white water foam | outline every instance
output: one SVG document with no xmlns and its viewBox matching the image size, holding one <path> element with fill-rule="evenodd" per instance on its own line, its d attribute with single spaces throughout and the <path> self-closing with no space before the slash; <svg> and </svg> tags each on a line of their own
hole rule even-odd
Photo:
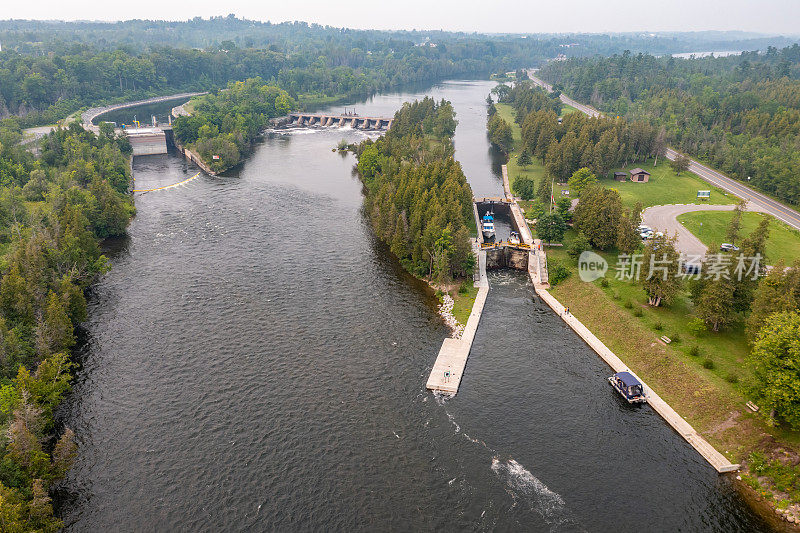
<svg viewBox="0 0 800 533">
<path fill-rule="evenodd" d="M 521 495 L 525 496 L 524 500 L 531 504 L 531 509 L 544 518 L 546 522 L 552 526 L 551 531 L 555 530 L 560 526 L 568 524 L 574 528 L 578 528 L 578 524 L 567 515 L 566 504 L 561 496 L 549 488 L 522 465 L 513 459 L 503 461 L 496 456 L 492 460 L 491 469 L 509 486 L 511 496 L 516 500 Z"/>
</svg>

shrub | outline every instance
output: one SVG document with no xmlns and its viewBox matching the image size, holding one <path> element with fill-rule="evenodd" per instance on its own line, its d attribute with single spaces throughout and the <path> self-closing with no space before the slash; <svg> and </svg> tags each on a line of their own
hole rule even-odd
<svg viewBox="0 0 800 533">
<path fill-rule="evenodd" d="M 732 384 L 735 384 L 739 382 L 739 379 L 737 374 L 733 372 L 729 372 L 726 377 L 726 381 Z"/>
<path fill-rule="evenodd" d="M 654 329 L 657 331 L 662 331 L 663 329 L 663 324 L 659 321 L 654 324 Z"/>
<path fill-rule="evenodd" d="M 608 280 L 604 277 L 600 279 L 600 286 L 604 288 L 606 288 L 610 285 L 609 284 Z"/>
<path fill-rule="evenodd" d="M 643 316 L 643 312 L 641 308 L 636 308 L 633 313 L 635 317 L 641 317 Z"/>
<path fill-rule="evenodd" d="M 714 362 L 711 358 L 707 358 L 703 361 L 702 366 L 705 368 L 710 370 L 714 368 L 715 366 Z"/>
<path fill-rule="evenodd" d="M 512 183 L 512 190 L 515 195 L 525 200 L 530 200 L 534 198 L 536 191 L 536 183 L 532 178 L 525 176 L 517 176 Z"/>
<path fill-rule="evenodd" d="M 693 335 L 698 336 L 707 331 L 707 327 L 704 321 L 700 317 L 695 317 L 687 324 L 687 328 Z"/>
<path fill-rule="evenodd" d="M 619 300 L 621 297 L 619 293 L 619 291 L 615 290 L 612 295 L 612 298 L 615 300 Z"/>
<path fill-rule="evenodd" d="M 689 354 L 693 356 L 699 356 L 701 353 L 700 347 L 697 345 L 692 345 L 689 350 Z"/>
<path fill-rule="evenodd" d="M 577 261 L 580 255 L 585 251 L 591 250 L 591 246 L 588 239 L 582 232 L 577 235 L 567 247 L 567 254 L 571 257 Z"/>
<path fill-rule="evenodd" d="M 679 334 L 676 334 L 670 337 L 672 342 L 675 343 L 679 343 L 681 342 L 681 338 Z"/>
<path fill-rule="evenodd" d="M 466 282 L 465 282 L 461 284 L 458 290 L 458 294 L 463 295 L 467 294 L 468 292 L 468 288 Z"/>
<path fill-rule="evenodd" d="M 552 287 L 556 285 L 570 276 L 570 270 L 565 266 L 559 262 L 554 261 L 548 266 L 549 274 L 549 281 Z"/>
<path fill-rule="evenodd" d="M 624 303 L 624 307 L 628 309 L 632 309 L 633 307 L 633 303 L 629 300 L 628 300 Z"/>
</svg>

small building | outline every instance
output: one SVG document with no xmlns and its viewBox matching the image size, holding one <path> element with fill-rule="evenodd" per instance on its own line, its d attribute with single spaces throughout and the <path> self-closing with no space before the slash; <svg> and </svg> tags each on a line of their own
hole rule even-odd
<svg viewBox="0 0 800 533">
<path fill-rule="evenodd" d="M 635 168 L 630 171 L 630 177 L 631 181 L 636 182 L 649 182 L 650 173 L 640 168 Z"/>
<path fill-rule="evenodd" d="M 628 176 L 629 175 L 625 172 L 619 171 L 614 171 L 613 174 L 614 180 L 617 181 L 623 182 L 627 180 Z"/>
</svg>

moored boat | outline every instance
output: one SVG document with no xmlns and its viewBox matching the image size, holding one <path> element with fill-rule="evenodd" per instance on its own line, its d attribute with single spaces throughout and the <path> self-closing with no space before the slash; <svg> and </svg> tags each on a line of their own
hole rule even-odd
<svg viewBox="0 0 800 533">
<path fill-rule="evenodd" d="M 631 373 L 623 371 L 615 374 L 608 378 L 610 384 L 630 403 L 646 403 L 647 400 L 644 391 L 644 385 L 635 377 Z"/>
<path fill-rule="evenodd" d="M 515 245 L 517 245 L 521 243 L 520 238 L 518 233 L 514 231 L 511 231 L 510 234 L 509 239 L 509 243 Z"/>
<path fill-rule="evenodd" d="M 495 235 L 494 219 L 493 214 L 490 210 L 483 216 L 481 225 L 484 238 L 493 238 Z"/>
</svg>

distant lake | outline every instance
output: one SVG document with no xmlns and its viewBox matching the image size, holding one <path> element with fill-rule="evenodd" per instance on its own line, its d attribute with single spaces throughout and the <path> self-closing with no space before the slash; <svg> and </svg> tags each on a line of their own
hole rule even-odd
<svg viewBox="0 0 800 533">
<path fill-rule="evenodd" d="M 680 53 L 672 54 L 673 57 L 689 59 L 693 57 L 697 58 L 701 58 L 706 57 L 713 55 L 715 57 L 724 57 L 741 54 L 744 51 L 738 50 L 732 50 L 730 51 L 711 51 L 689 52 Z"/>
</svg>

